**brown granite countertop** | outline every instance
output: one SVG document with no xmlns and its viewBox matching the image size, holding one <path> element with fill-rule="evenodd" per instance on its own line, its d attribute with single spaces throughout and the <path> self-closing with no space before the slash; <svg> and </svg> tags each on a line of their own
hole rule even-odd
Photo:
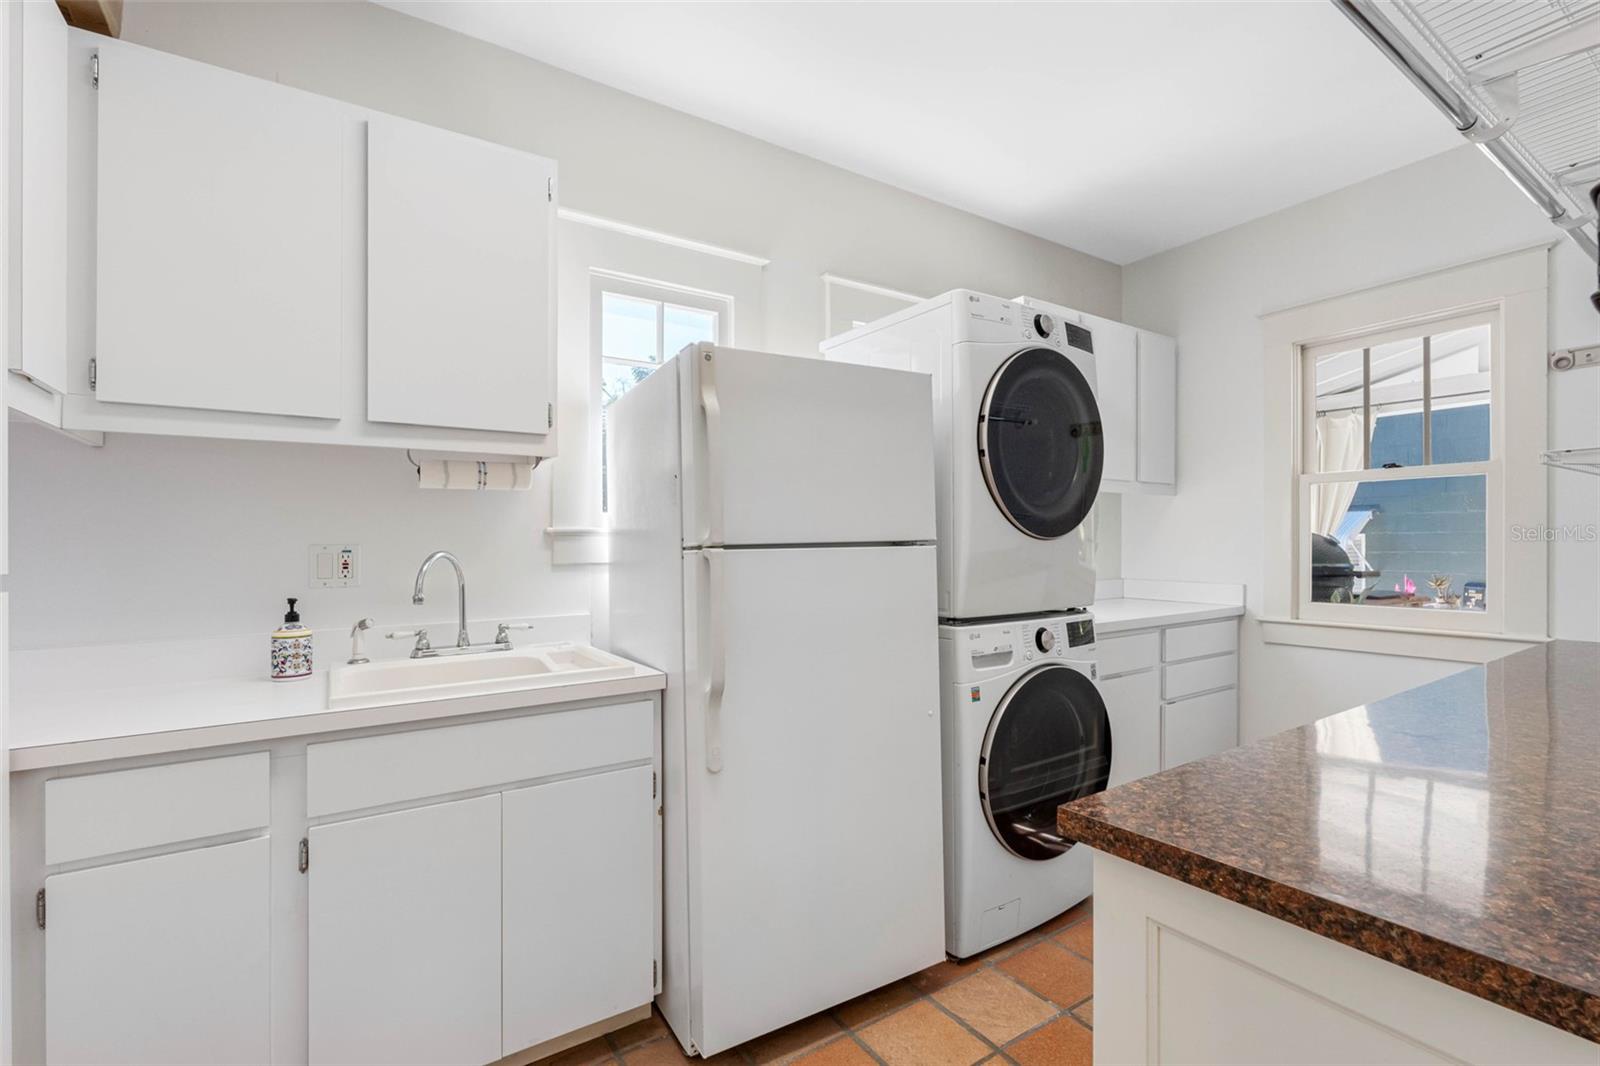
<svg viewBox="0 0 1600 1066">
<path fill-rule="evenodd" d="M 1059 831 L 1071 838 L 1600 1043 L 1600 644 L 1559 640 L 1061 807 Z"/>
</svg>

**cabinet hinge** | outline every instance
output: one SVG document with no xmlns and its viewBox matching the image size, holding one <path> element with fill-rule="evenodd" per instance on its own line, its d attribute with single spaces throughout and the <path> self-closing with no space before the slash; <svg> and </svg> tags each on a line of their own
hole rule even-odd
<svg viewBox="0 0 1600 1066">
<path fill-rule="evenodd" d="M 46 928 L 46 892 L 44 888 L 40 888 L 36 894 L 35 903 L 35 917 L 38 928 L 42 930 Z"/>
<path fill-rule="evenodd" d="M 93 88 L 98 89 L 100 82 L 100 58 L 98 52 L 94 52 L 91 57 L 91 83 Z"/>
<path fill-rule="evenodd" d="M 553 202 L 553 178 L 547 178 L 547 201 Z"/>
<path fill-rule="evenodd" d="M 656 798 L 658 794 L 657 787 L 657 774 L 652 771 L 652 799 Z"/>
<path fill-rule="evenodd" d="M 302 838 L 299 843 L 298 860 L 298 870 L 303 874 L 307 872 L 309 868 L 309 842 L 308 838 Z"/>
<path fill-rule="evenodd" d="M 89 361 L 88 374 L 89 387 L 92 392 L 97 390 L 97 358 L 91 357 Z"/>
<path fill-rule="evenodd" d="M 553 428 L 553 403 L 547 403 L 547 429 Z"/>
<path fill-rule="evenodd" d="M 654 987 L 658 980 L 658 962 L 654 959 L 652 962 L 652 977 L 651 979 L 652 987 Z"/>
</svg>

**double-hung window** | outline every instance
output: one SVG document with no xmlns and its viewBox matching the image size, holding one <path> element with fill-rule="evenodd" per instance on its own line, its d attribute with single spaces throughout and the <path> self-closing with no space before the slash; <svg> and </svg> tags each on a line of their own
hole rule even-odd
<svg viewBox="0 0 1600 1066">
<path fill-rule="evenodd" d="M 1299 555 L 1297 594 L 1300 617 L 1333 621 L 1395 619 L 1395 611 L 1425 617 L 1428 629 L 1496 629 L 1502 587 L 1502 442 L 1497 431 L 1500 392 L 1497 315 L 1483 310 L 1302 348 L 1302 430 L 1298 504 L 1305 546 Z"/>
<path fill-rule="evenodd" d="M 1543 531 L 1550 518 L 1548 477 L 1539 457 L 1548 446 L 1549 247 L 1539 245 L 1262 315 L 1264 453 L 1261 628 L 1263 642 L 1459 661 L 1485 661 L 1504 651 L 1503 644 L 1540 640 L 1549 630 L 1549 551 Z"/>
<path fill-rule="evenodd" d="M 591 274 L 591 336 L 599 374 L 600 440 L 600 498 L 602 514 L 610 512 L 607 479 L 607 413 L 611 404 L 688 345 L 704 341 L 726 344 L 731 334 L 732 298 L 666 283 L 596 271 Z"/>
</svg>

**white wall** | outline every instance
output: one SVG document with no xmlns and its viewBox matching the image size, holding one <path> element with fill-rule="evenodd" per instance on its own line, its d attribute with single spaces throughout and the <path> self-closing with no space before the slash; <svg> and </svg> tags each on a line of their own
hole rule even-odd
<svg viewBox="0 0 1600 1066">
<path fill-rule="evenodd" d="M 130 3 L 123 34 L 127 40 L 547 155 L 560 161 L 563 206 L 764 257 L 759 296 L 735 311 L 759 316 L 761 332 L 740 344 L 813 355 L 824 331 L 822 274 L 829 272 L 923 294 L 966 285 L 1008 296 L 1024 291 L 1110 316 L 1119 310 L 1121 268 L 367 3 Z M 442 546 L 460 554 L 468 570 L 474 617 L 529 616 L 585 610 L 603 582 L 592 568 L 554 566 L 543 530 L 552 523 L 550 484 L 582 481 L 586 464 L 584 380 L 566 370 L 585 364 L 586 327 L 563 334 L 561 391 L 564 455 L 542 469 L 531 494 L 419 493 L 399 452 L 114 436 L 97 452 L 32 427 L 13 427 L 13 645 L 23 648 L 267 632 L 279 616 L 282 597 L 301 594 L 308 623 L 341 628 L 365 614 L 391 625 L 434 612 L 447 591 L 442 577 L 427 610 L 409 606 L 410 581 L 425 552 Z M 362 544 L 364 576 L 360 589 L 313 591 L 305 587 L 308 544 L 353 538 Z M 1114 505 L 1101 517 L 1108 536 L 1116 537 Z M 582 513 L 558 513 L 558 524 L 582 524 Z M 585 493 L 561 492 L 557 502 L 582 502 Z"/>
<path fill-rule="evenodd" d="M 580 569 L 550 567 L 549 547 L 539 533 L 549 522 L 548 466 L 535 473 L 535 489 L 524 492 L 423 491 L 415 487 L 415 472 L 400 451 L 110 434 L 103 449 L 91 449 L 38 425 L 11 424 L 13 647 L 23 650 L 82 644 L 144 642 L 261 633 L 262 644 L 282 618 L 284 597 L 297 595 L 305 623 L 341 634 L 322 660 L 343 659 L 342 633 L 364 615 L 392 628 L 455 618 L 455 587 L 447 567 L 430 574 L 425 606 L 412 606 L 410 598 L 416 567 L 434 549 L 450 549 L 462 559 L 468 580 L 470 614 L 475 620 L 587 612 L 588 576 Z M 309 544 L 352 540 L 361 546 L 362 583 L 353 589 L 308 589 Z"/>
<path fill-rule="evenodd" d="M 825 271 L 925 295 L 964 285 L 1010 297 L 1025 290 L 1097 313 L 1114 315 L 1120 306 L 1120 269 L 1114 265 L 941 205 L 396 12 L 363 3 L 130 3 L 125 39 L 550 156 L 560 162 L 563 206 L 770 258 L 765 304 L 766 348 L 813 355 L 822 336 L 822 275 Z"/>
<path fill-rule="evenodd" d="M 1551 259 L 1551 344 L 1559 348 L 1597 341 L 1600 324 L 1586 298 L 1594 284 L 1594 264 L 1564 240 L 1478 150 L 1466 146 L 1125 267 L 1123 311 L 1127 321 L 1180 337 L 1179 494 L 1173 497 L 1127 497 L 1122 506 L 1122 569 L 1124 576 L 1245 583 L 1249 609 L 1242 648 L 1241 733 L 1248 740 L 1440 676 L 1454 665 L 1394 657 L 1263 645 L 1254 616 L 1261 609 L 1264 468 L 1262 343 L 1258 315 L 1541 242 L 1561 240 Z M 1600 640 L 1600 543 L 1555 543 L 1551 556 L 1551 634 L 1575 639 Z M 1600 446 L 1600 369 L 1551 375 L 1551 448 Z M 1600 479 L 1552 470 L 1552 524 L 1600 522 Z M 1547 477 L 1534 456 L 1516 457 L 1512 476 Z"/>
</svg>

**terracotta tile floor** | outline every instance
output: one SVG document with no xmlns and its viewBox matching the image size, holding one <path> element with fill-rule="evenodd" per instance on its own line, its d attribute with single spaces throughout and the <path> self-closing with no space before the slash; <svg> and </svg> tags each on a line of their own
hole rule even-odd
<svg viewBox="0 0 1600 1066">
<path fill-rule="evenodd" d="M 1015 1063 L 1019 1066 L 1086 1066 L 1091 1062 L 1092 994 L 1092 901 L 1087 901 L 1043 926 L 964 963 L 948 961 L 707 1060 L 714 1063 L 813 1066 L 971 1066 L 977 1062 Z M 690 1063 L 658 1014 L 544 1061 L 539 1066 L 585 1066 L 600 1064 L 646 1065 Z"/>
</svg>

